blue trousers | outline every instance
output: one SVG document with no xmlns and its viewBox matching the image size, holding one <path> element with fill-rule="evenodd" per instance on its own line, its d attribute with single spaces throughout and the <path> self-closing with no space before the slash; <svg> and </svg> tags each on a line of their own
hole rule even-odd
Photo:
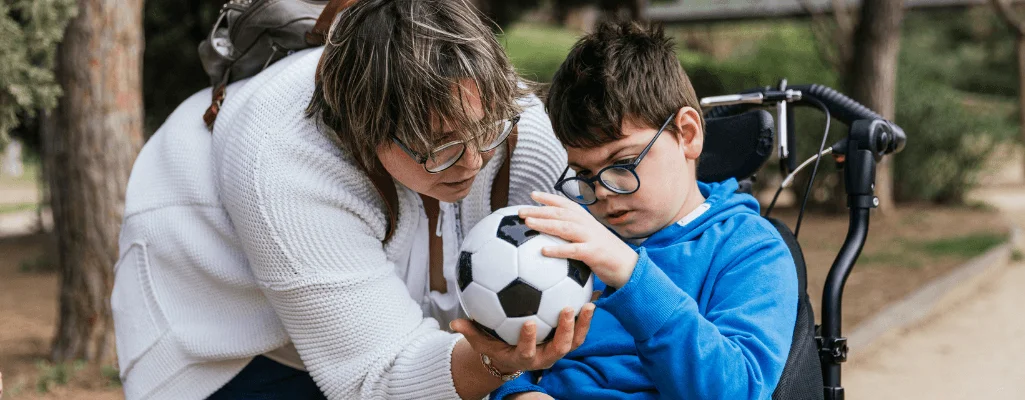
<svg viewBox="0 0 1025 400">
<path fill-rule="evenodd" d="M 263 356 L 257 356 L 237 375 L 220 389 L 207 399 L 212 400 L 268 400 L 291 399 L 326 399 L 311 377 L 308 372 L 295 369 L 281 364 Z"/>
</svg>

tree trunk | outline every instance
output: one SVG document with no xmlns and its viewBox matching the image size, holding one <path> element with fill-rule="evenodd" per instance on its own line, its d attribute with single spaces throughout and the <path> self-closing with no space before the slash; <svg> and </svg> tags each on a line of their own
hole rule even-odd
<svg viewBox="0 0 1025 400">
<path fill-rule="evenodd" d="M 1025 146 L 1025 32 L 1019 31 L 1017 37 L 1017 56 L 1018 64 L 1019 86 L 1019 122 L 1021 133 L 1021 140 L 1024 148 Z M 1025 163 L 1023 163 L 1022 168 L 1025 169 Z"/>
<path fill-rule="evenodd" d="M 901 35 L 901 27 L 904 9 L 902 0 L 865 0 L 862 4 L 858 26 L 854 34 L 854 50 L 846 86 L 850 89 L 851 97 L 890 120 L 894 119 L 897 69 Z M 880 201 L 879 210 L 885 213 L 894 210 L 892 167 L 892 156 L 887 156 L 877 165 L 876 194 Z"/>
<path fill-rule="evenodd" d="M 112 289 L 112 269 L 118 257 L 117 241 L 122 217 L 125 191 L 129 172 L 142 143 L 143 113 L 141 90 L 141 60 L 143 48 L 142 21 L 142 0 L 80 0 L 78 15 L 69 25 L 59 50 L 57 74 L 64 92 L 54 116 L 56 121 L 43 137 L 44 153 L 47 161 L 58 248 L 60 279 L 59 318 L 51 355 L 54 361 L 78 359 L 107 363 L 113 360 L 114 348 L 109 296 Z"/>
</svg>

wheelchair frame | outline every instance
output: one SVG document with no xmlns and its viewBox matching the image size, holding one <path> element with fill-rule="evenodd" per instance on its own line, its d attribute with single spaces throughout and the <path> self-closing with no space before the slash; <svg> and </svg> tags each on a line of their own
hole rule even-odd
<svg viewBox="0 0 1025 400">
<path fill-rule="evenodd" d="M 732 95 L 703 98 L 700 105 L 707 108 L 706 117 L 726 117 L 767 105 L 776 107 L 777 115 L 776 123 L 781 173 L 792 175 L 800 171 L 794 151 L 796 144 L 793 114 L 788 109 L 790 105 L 812 105 L 822 107 L 828 118 L 832 115 L 849 126 L 848 135 L 811 159 L 831 153 L 844 174 L 850 220 L 845 240 L 830 269 L 823 289 L 821 309 L 821 325 L 816 326 L 816 342 L 822 371 L 824 398 L 828 400 L 843 400 L 845 391 L 841 384 L 841 364 L 847 360 L 848 351 L 847 340 L 842 334 L 842 301 L 844 285 L 859 257 L 868 234 L 870 210 L 878 206 L 880 200 L 874 195 L 876 166 L 884 155 L 896 153 L 902 150 L 906 141 L 906 136 L 901 128 L 843 94 L 822 85 L 788 86 L 784 78 L 777 87 L 756 88 Z"/>
</svg>

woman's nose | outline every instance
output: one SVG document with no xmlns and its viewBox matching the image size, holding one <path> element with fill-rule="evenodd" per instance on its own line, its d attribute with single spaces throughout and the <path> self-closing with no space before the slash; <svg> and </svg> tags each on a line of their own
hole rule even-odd
<svg viewBox="0 0 1025 400">
<path fill-rule="evenodd" d="M 484 158 L 485 155 L 477 151 L 471 146 L 465 146 L 464 153 L 460 161 L 464 168 L 472 170 L 476 170 L 481 168 L 486 161 Z"/>
</svg>

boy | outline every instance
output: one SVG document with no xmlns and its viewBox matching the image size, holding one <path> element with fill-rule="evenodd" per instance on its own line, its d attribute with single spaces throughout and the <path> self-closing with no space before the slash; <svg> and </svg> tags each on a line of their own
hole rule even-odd
<svg viewBox="0 0 1025 400">
<path fill-rule="evenodd" d="M 791 254 L 776 230 L 759 215 L 757 202 L 749 195 L 737 193 L 737 182 L 704 183 L 696 181 L 696 166 L 703 144 L 703 121 L 694 91 L 675 54 L 672 41 L 659 29 L 645 29 L 633 23 L 605 26 L 579 40 L 555 75 L 546 104 L 556 134 L 568 151 L 569 167 L 556 186 L 566 197 L 535 192 L 533 198 L 545 207 L 523 209 L 520 214 L 532 229 L 562 237 L 571 243 L 543 249 L 546 256 L 578 259 L 588 264 L 596 276 L 596 289 L 602 290 L 586 342 L 547 370 L 526 374 L 493 392 L 494 399 L 557 398 L 618 399 L 662 398 L 703 399 L 769 399 L 780 378 L 791 345 L 798 301 L 797 277 Z"/>
</svg>

